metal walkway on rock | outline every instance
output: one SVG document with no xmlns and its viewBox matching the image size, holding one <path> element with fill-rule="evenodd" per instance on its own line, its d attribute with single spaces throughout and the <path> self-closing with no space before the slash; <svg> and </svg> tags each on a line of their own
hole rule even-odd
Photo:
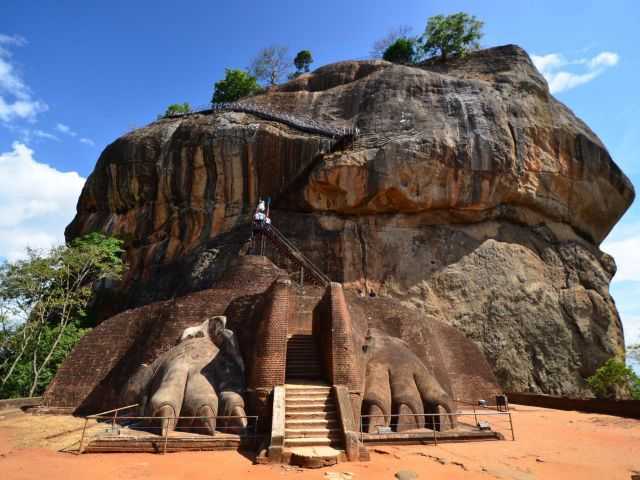
<svg viewBox="0 0 640 480">
<path fill-rule="evenodd" d="M 190 112 L 168 115 L 169 118 L 179 117 L 196 114 L 205 114 L 209 113 L 229 111 L 253 114 L 259 117 L 285 124 L 293 128 L 309 133 L 330 137 L 335 139 L 350 138 L 356 138 L 359 134 L 359 129 L 356 127 L 345 127 L 341 128 L 319 122 L 310 117 L 279 112 L 265 106 L 250 103 L 240 102 L 227 102 L 223 103 L 216 103 L 206 106 L 199 107 Z"/>
</svg>

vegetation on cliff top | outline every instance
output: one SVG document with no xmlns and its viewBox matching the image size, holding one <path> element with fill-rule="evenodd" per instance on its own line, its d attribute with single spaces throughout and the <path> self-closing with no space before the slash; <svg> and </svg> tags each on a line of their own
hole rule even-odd
<svg viewBox="0 0 640 480">
<path fill-rule="evenodd" d="M 211 101 L 214 103 L 231 102 L 247 96 L 255 94 L 261 90 L 256 78 L 243 70 L 235 69 L 226 69 L 225 74 L 225 78 L 215 83 L 213 96 Z"/>
<path fill-rule="evenodd" d="M 598 398 L 613 399 L 623 399 L 630 398 L 636 400 L 640 400 L 640 378 L 624 362 L 614 357 L 606 361 L 601 367 L 596 370 L 595 374 L 587 379 L 587 383 L 593 392 Z"/>
<path fill-rule="evenodd" d="M 453 56 L 464 56 L 469 50 L 479 47 L 478 41 L 482 36 L 483 22 L 473 16 L 463 12 L 450 15 L 437 15 L 429 18 L 424 33 L 419 37 L 408 36 L 412 28 L 405 26 L 399 27 L 374 43 L 372 51 L 372 56 L 396 63 L 412 64 L 437 56 L 444 61 Z M 215 82 L 212 103 L 230 102 L 262 92 L 259 82 L 266 87 L 277 85 L 283 79 L 293 79 L 304 73 L 309 72 L 313 57 L 310 50 L 300 50 L 292 61 L 288 58 L 288 47 L 280 45 L 272 45 L 260 50 L 253 59 L 247 70 L 235 69 L 225 69 L 225 78 Z M 170 105 L 165 112 L 164 117 L 182 113 L 189 113 L 191 109 L 188 103 Z M 291 72 L 292 63 L 295 67 L 295 71 Z"/>
<path fill-rule="evenodd" d="M 89 330 L 92 321 L 86 317 L 86 309 L 92 299 L 95 286 L 100 282 L 119 279 L 124 271 L 122 241 L 95 232 L 75 240 L 70 245 L 55 247 L 44 253 L 28 249 L 26 259 L 4 263 L 0 268 L 0 398 L 32 396 L 42 393 L 55 374 L 58 367 L 80 338 Z"/>
<path fill-rule="evenodd" d="M 158 118 L 163 118 L 173 116 L 173 115 L 189 113 L 191 112 L 191 105 L 187 102 L 182 103 L 177 103 L 169 105 L 163 114 L 158 116 Z"/>
<path fill-rule="evenodd" d="M 429 18 L 424 33 L 419 37 L 409 37 L 410 28 L 402 27 L 390 33 L 374 43 L 373 52 L 377 55 L 383 45 L 382 58 L 391 62 L 408 64 L 415 63 L 432 58 L 438 58 L 443 61 L 454 56 L 465 56 L 469 51 L 480 47 L 478 42 L 482 37 L 483 22 L 472 16 L 462 12 L 446 16 L 438 15 Z"/>
</svg>

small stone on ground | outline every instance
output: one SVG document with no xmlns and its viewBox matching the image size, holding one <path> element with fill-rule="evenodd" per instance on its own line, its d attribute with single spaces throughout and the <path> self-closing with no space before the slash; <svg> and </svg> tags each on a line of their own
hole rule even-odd
<svg viewBox="0 0 640 480">
<path fill-rule="evenodd" d="M 395 475 L 396 479 L 401 480 L 414 480 L 418 478 L 417 473 L 409 470 L 403 470 L 402 471 L 398 471 Z"/>
</svg>

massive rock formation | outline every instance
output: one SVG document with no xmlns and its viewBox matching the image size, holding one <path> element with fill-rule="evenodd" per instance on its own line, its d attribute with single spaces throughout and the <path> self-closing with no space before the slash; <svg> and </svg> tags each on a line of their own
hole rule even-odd
<svg viewBox="0 0 640 480">
<path fill-rule="evenodd" d="M 598 137 L 549 93 L 546 83 L 521 48 L 506 46 L 477 52 L 463 59 L 412 67 L 380 61 L 344 62 L 323 67 L 249 100 L 281 111 L 307 115 L 337 126 L 357 126 L 363 134 L 352 144 L 333 144 L 329 139 L 243 113 L 199 114 L 161 120 L 123 136 L 105 149 L 78 202 L 78 214 L 66 232 L 68 239 L 96 229 L 125 238 L 130 271 L 114 296 L 95 307 L 107 316 L 118 311 L 213 287 L 245 245 L 251 211 L 260 196 L 274 198 L 273 222 L 332 279 L 341 282 L 356 295 L 385 297 L 414 310 L 421 318 L 455 327 L 480 347 L 504 389 L 562 394 L 585 394 L 585 380 L 604 360 L 623 348 L 622 326 L 608 288 L 616 264 L 597 247 L 634 199 L 633 186 L 612 160 Z"/>
</svg>

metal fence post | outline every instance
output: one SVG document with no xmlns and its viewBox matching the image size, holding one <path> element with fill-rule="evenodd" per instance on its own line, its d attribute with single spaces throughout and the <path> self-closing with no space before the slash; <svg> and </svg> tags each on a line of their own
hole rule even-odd
<svg viewBox="0 0 640 480">
<path fill-rule="evenodd" d="M 112 435 L 115 431 L 115 427 L 118 413 L 118 410 L 117 409 L 114 413 L 113 419 L 112 422 Z"/>
<path fill-rule="evenodd" d="M 85 420 L 82 432 L 80 443 L 79 447 L 78 454 L 82 454 L 83 452 L 85 436 L 87 426 L 89 418 L 85 418 Z"/>
<path fill-rule="evenodd" d="M 437 438 L 436 431 L 435 416 L 433 419 L 432 425 L 433 429 L 434 445 L 435 446 L 437 446 Z"/>
<path fill-rule="evenodd" d="M 164 434 L 164 440 L 163 455 L 166 454 L 168 438 L 169 428 L 169 421 L 167 421 Z M 171 419 L 166 419 L 169 420 Z"/>
<path fill-rule="evenodd" d="M 512 419 L 511 412 L 508 412 L 510 425 L 512 436 L 512 441 L 515 441 L 515 436 L 514 432 Z"/>
</svg>

